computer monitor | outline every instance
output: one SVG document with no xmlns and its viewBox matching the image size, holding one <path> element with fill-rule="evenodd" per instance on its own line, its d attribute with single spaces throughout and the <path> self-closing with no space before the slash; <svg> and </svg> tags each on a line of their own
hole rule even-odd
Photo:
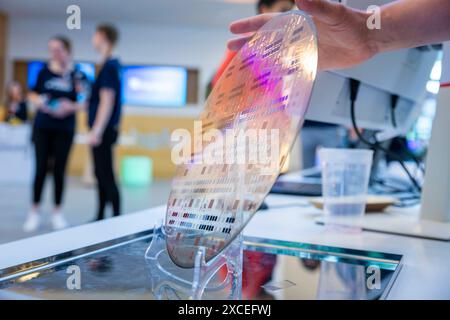
<svg viewBox="0 0 450 320">
<path fill-rule="evenodd" d="M 349 79 L 355 79 L 361 82 L 357 101 L 355 106 L 357 123 L 360 128 L 379 131 L 378 140 L 387 140 L 397 136 L 404 136 L 410 130 L 420 114 L 427 95 L 426 85 L 430 78 L 430 74 L 438 55 L 438 50 L 431 48 L 417 48 L 386 53 L 378 56 L 365 63 L 354 68 L 330 72 L 323 72 L 318 74 L 310 105 L 305 119 L 344 125 L 351 128 L 350 105 L 350 90 Z M 396 127 L 393 126 L 391 103 L 392 94 L 398 96 L 395 112 Z"/>
<path fill-rule="evenodd" d="M 155 107 L 167 107 L 174 108 L 186 106 L 187 94 L 187 87 L 188 73 L 186 68 L 177 66 L 124 66 L 122 70 L 122 97 L 124 105 L 132 106 Z"/>
</svg>

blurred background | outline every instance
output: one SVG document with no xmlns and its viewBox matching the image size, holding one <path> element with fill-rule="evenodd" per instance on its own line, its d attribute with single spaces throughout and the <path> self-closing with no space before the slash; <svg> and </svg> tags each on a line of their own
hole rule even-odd
<svg viewBox="0 0 450 320">
<path fill-rule="evenodd" d="M 174 172 L 174 166 L 170 160 L 170 132 L 177 128 L 191 129 L 193 119 L 197 118 L 204 103 L 208 85 L 226 54 L 226 42 L 229 37 L 228 25 L 231 21 L 256 14 L 256 1 L 200 0 L 177 1 L 173 0 L 135 0 L 125 3 L 118 0 L 85 1 L 23 0 L 5 0 L 0 3 L 0 129 L 0 243 L 6 242 L 52 230 L 50 224 L 45 224 L 31 234 L 22 231 L 22 225 L 30 208 L 34 165 L 34 154 L 30 136 L 34 114 L 33 108 L 29 104 L 27 121 L 7 116 L 7 85 L 13 81 L 20 83 L 23 98 L 35 84 L 38 74 L 49 57 L 47 43 L 52 36 L 63 35 L 71 40 L 73 48 L 73 60 L 92 82 L 98 70 L 98 57 L 91 44 L 91 38 L 98 24 L 106 22 L 114 25 L 121 35 L 116 52 L 123 66 L 123 114 L 121 122 L 121 135 L 115 151 L 115 167 L 121 190 L 123 213 L 129 213 L 165 203 L 170 189 L 170 179 Z M 93 220 L 96 212 L 96 193 L 90 153 L 84 137 L 87 131 L 86 112 L 78 112 L 75 140 L 69 158 L 63 210 L 71 226 Z M 69 30 L 65 24 L 69 16 L 65 9 L 74 3 L 81 8 L 81 29 Z M 44 215 L 51 215 L 52 179 L 48 175 L 44 191 L 42 211 Z"/>
<path fill-rule="evenodd" d="M 0 6 L 0 239 L 2 243 L 50 231 L 50 224 L 45 224 L 31 234 L 22 231 L 22 225 L 30 208 L 34 157 L 31 135 L 34 115 L 33 106 L 27 106 L 27 115 L 23 120 L 18 114 L 11 116 L 8 110 L 8 84 L 14 81 L 20 85 L 23 98 L 34 85 L 38 74 L 48 59 L 47 41 L 54 35 L 63 35 L 71 40 L 73 47 L 73 58 L 78 69 L 82 71 L 90 81 L 94 80 L 99 69 L 98 57 L 91 44 L 91 38 L 100 22 L 112 23 L 119 30 L 120 36 L 116 52 L 122 64 L 122 116 L 119 139 L 115 152 L 115 170 L 122 196 L 123 213 L 127 214 L 165 203 L 170 189 L 170 180 L 174 173 L 175 166 L 170 159 L 170 133 L 177 128 L 192 130 L 192 120 L 198 118 L 217 71 L 227 57 L 226 42 L 231 36 L 228 30 L 229 22 L 256 14 L 261 9 L 254 0 L 128 0 L 65 1 L 43 0 L 1 0 Z M 96 212 L 95 181 L 89 147 L 86 143 L 86 111 L 79 111 L 77 115 L 76 135 L 69 159 L 63 210 L 70 225 L 77 225 L 92 221 Z M 396 142 L 404 145 L 419 158 L 425 155 L 435 108 L 434 94 L 439 90 L 440 64 L 439 58 L 431 75 L 427 89 L 429 93 L 421 115 L 409 134 Z M 73 3 L 81 8 L 81 29 L 68 29 L 66 24 L 69 14 L 65 11 Z M 304 168 L 301 143 L 295 143 L 286 171 Z M 42 213 L 48 216 L 51 212 L 51 182 L 45 185 Z M 340 133 L 337 144 L 346 145 L 351 144 L 352 134 L 347 128 L 338 128 Z M 283 6 L 293 6 L 291 1 L 282 0 L 278 10 L 284 10 Z M 313 162 L 320 143 L 313 147 Z"/>
</svg>

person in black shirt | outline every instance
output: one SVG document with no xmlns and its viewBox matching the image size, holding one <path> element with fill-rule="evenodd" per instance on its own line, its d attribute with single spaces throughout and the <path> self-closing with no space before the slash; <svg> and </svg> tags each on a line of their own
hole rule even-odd
<svg viewBox="0 0 450 320">
<path fill-rule="evenodd" d="M 59 36 L 51 38 L 48 45 L 51 60 L 39 72 L 35 86 L 31 91 L 29 99 L 37 109 L 33 130 L 33 140 L 35 149 L 36 165 L 33 187 L 33 206 L 24 225 L 24 230 L 30 232 L 38 228 L 40 220 L 38 213 L 43 188 L 48 168 L 52 170 L 54 181 L 54 210 L 51 221 L 54 229 L 66 228 L 67 223 L 61 211 L 61 207 L 64 188 L 64 181 L 66 166 L 74 135 L 75 127 L 75 112 L 81 107 L 77 102 L 77 89 L 80 81 L 87 81 L 85 76 L 80 72 L 74 69 L 71 54 L 71 42 L 64 37 Z"/>
<path fill-rule="evenodd" d="M 92 88 L 91 96 L 89 100 L 88 123 L 90 129 L 89 138 L 89 143 L 91 144 L 98 189 L 98 209 L 97 220 L 104 219 L 104 211 L 107 203 L 112 204 L 114 217 L 120 215 L 120 197 L 114 173 L 113 164 L 113 156 L 112 149 L 117 140 L 121 113 L 121 78 L 120 73 L 121 67 L 119 61 L 112 57 L 113 50 L 118 39 L 118 33 L 114 26 L 108 25 L 99 25 L 93 37 L 92 42 L 95 49 L 101 56 L 101 69 Z"/>
<path fill-rule="evenodd" d="M 5 122 L 11 122 L 17 119 L 22 122 L 26 122 L 28 119 L 28 115 L 27 104 L 24 98 L 23 99 L 23 94 L 21 85 L 17 82 L 11 82 L 7 87 L 5 108 L 6 106 L 6 113 Z"/>
</svg>

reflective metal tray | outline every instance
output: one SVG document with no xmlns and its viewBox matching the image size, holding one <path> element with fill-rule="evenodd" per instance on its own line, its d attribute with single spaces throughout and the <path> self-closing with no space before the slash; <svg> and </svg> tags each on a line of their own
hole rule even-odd
<svg viewBox="0 0 450 320">
<path fill-rule="evenodd" d="M 266 239 L 245 237 L 244 242 L 243 289 L 243 299 L 383 299 L 387 297 L 390 289 L 401 267 L 401 255 L 356 250 Z M 152 230 L 128 236 L 5 269 L 0 271 L 0 299 L 16 298 L 35 299 L 152 299 L 149 271 L 144 258 L 144 254 L 152 238 Z M 78 288 L 73 286 L 73 277 L 79 273 Z"/>
</svg>

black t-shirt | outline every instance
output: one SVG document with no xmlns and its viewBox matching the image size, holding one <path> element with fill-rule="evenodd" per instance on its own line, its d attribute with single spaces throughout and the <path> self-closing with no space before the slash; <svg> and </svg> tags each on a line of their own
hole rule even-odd
<svg viewBox="0 0 450 320">
<path fill-rule="evenodd" d="M 16 118 L 21 120 L 22 122 L 26 122 L 28 118 L 28 114 L 27 105 L 25 101 L 21 101 L 18 105 L 17 109 L 14 113 L 10 113 L 8 109 L 8 114 L 6 118 L 6 122 L 12 121 L 12 119 Z"/>
<path fill-rule="evenodd" d="M 96 116 L 100 100 L 100 92 L 102 88 L 111 89 L 115 91 L 115 95 L 112 113 L 108 122 L 106 128 L 110 128 L 117 129 L 119 125 L 121 113 L 121 67 L 120 62 L 116 59 L 110 58 L 105 62 L 96 79 L 93 85 L 89 102 L 89 114 L 88 121 L 89 127 L 92 127 L 95 121 Z"/>
<path fill-rule="evenodd" d="M 31 90 L 37 93 L 46 95 L 50 107 L 57 107 L 58 101 L 59 99 L 64 98 L 74 102 L 77 100 L 77 81 L 87 81 L 86 77 L 80 70 L 75 70 L 65 75 L 54 74 L 46 64 L 43 69 L 39 72 L 35 87 Z M 38 110 L 34 124 L 36 128 L 60 131 L 75 131 L 75 114 L 71 114 L 63 118 L 56 118 L 51 115 Z"/>
</svg>

